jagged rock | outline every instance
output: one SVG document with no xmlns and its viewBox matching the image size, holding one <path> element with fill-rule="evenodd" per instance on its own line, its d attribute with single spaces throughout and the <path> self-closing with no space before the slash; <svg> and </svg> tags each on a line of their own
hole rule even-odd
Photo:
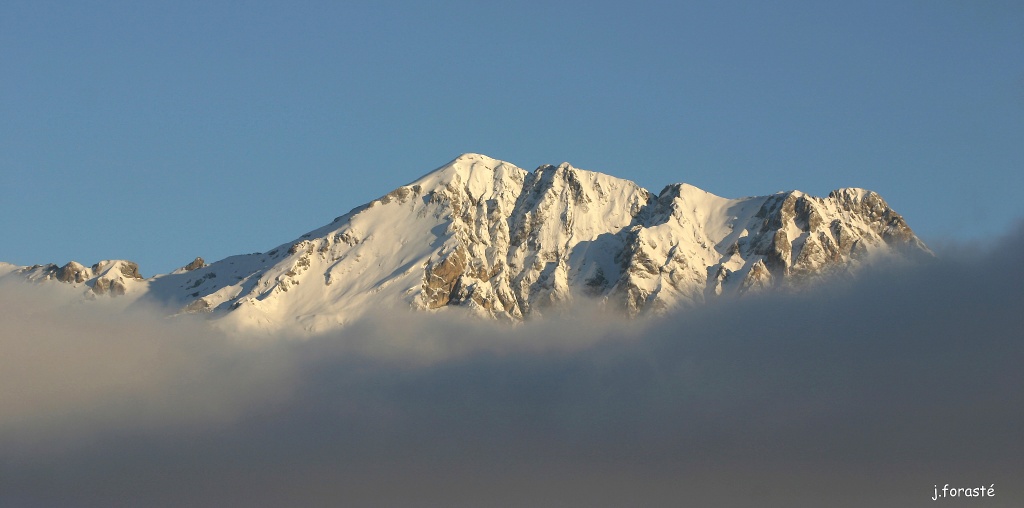
<svg viewBox="0 0 1024 508">
<path fill-rule="evenodd" d="M 706 294 L 711 294 L 718 296 L 722 294 L 722 289 L 724 284 L 732 273 L 730 270 L 719 264 L 714 271 L 714 275 L 711 279 L 711 282 L 708 286 L 705 291 Z"/>
<path fill-rule="evenodd" d="M 92 287 L 92 292 L 98 295 L 103 295 L 108 293 L 112 296 L 122 296 L 126 294 L 127 288 L 123 280 L 119 278 L 112 279 L 105 277 L 100 277 L 95 280 Z"/>
<path fill-rule="evenodd" d="M 772 240 L 769 248 L 767 252 L 767 256 L 764 264 L 773 275 L 784 276 L 788 275 L 790 265 L 792 249 L 792 244 L 789 239 L 788 235 L 784 229 L 777 229 L 772 236 Z"/>
<path fill-rule="evenodd" d="M 796 260 L 792 264 L 790 274 L 797 279 L 803 279 L 821 274 L 832 268 L 841 264 L 843 260 L 841 253 L 832 238 L 823 231 L 817 231 L 817 233 L 807 237 Z"/>
<path fill-rule="evenodd" d="M 143 279 L 139 271 L 138 265 L 134 262 L 123 260 L 105 260 L 97 263 L 92 266 L 92 272 L 98 276 L 109 272 L 115 270 L 122 276 L 139 280 Z"/>
<path fill-rule="evenodd" d="M 795 203 L 794 209 L 795 211 L 794 222 L 802 231 L 819 231 L 823 222 L 821 215 L 814 203 L 815 198 L 811 198 L 807 196 L 800 196 Z"/>
<path fill-rule="evenodd" d="M 83 265 L 74 261 L 71 261 L 56 271 L 56 277 L 58 281 L 68 283 L 82 283 L 91 278 L 91 271 Z"/>
<path fill-rule="evenodd" d="M 209 302 L 205 298 L 200 298 L 193 301 L 183 308 L 181 312 L 190 313 L 205 312 L 209 312 L 211 309 Z"/>
<path fill-rule="evenodd" d="M 772 286 L 773 277 L 770 271 L 762 260 L 757 260 L 752 266 L 744 279 L 740 288 L 741 294 L 751 292 L 764 290 Z"/>
<path fill-rule="evenodd" d="M 193 271 L 200 268 L 207 266 L 205 262 L 202 257 L 196 257 L 194 260 L 183 267 L 183 271 Z"/>
<path fill-rule="evenodd" d="M 835 200 L 843 210 L 854 213 L 859 217 L 865 217 L 872 230 L 880 235 L 886 243 L 910 245 L 916 248 L 924 248 L 923 243 L 917 238 L 901 216 L 893 210 L 889 206 L 881 196 L 874 192 L 860 189 L 841 189 L 832 192 L 829 197 Z"/>
<path fill-rule="evenodd" d="M 423 287 L 427 308 L 434 309 L 448 304 L 459 280 L 462 275 L 467 263 L 466 255 L 463 249 L 456 249 L 454 252 L 435 264 L 428 265 L 423 280 Z"/>
</svg>

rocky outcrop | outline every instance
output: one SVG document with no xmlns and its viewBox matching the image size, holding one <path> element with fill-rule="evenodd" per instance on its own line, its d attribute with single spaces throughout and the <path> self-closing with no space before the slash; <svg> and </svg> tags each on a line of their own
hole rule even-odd
<svg viewBox="0 0 1024 508">
<path fill-rule="evenodd" d="M 189 263 L 182 268 L 183 271 L 193 271 L 200 268 L 207 266 L 205 262 L 202 257 L 196 257 L 193 261 Z"/>
<path fill-rule="evenodd" d="M 97 275 L 91 283 L 93 293 L 99 295 L 122 296 L 126 294 L 130 284 L 143 279 L 139 271 L 138 265 L 134 262 L 122 260 L 114 260 L 110 261 L 102 261 L 92 266 L 92 272 Z"/>
<path fill-rule="evenodd" d="M 58 281 L 68 283 L 82 283 L 91 278 L 92 274 L 91 270 L 73 260 L 57 270 L 56 277 Z"/>
<path fill-rule="evenodd" d="M 52 280 L 74 286 L 85 286 L 88 295 L 98 295 L 121 296 L 126 294 L 132 285 L 143 282 L 138 265 L 134 262 L 122 260 L 105 260 L 88 267 L 72 260 L 59 268 L 56 264 L 36 265 L 19 269 L 14 272 L 31 281 L 43 281 Z"/>
<path fill-rule="evenodd" d="M 759 260 L 752 265 L 742 283 L 740 290 L 741 293 L 746 293 L 754 291 L 762 291 L 771 287 L 774 278 L 771 272 L 766 265 L 763 260 Z"/>
<path fill-rule="evenodd" d="M 457 249 L 436 263 L 428 263 L 423 280 L 423 294 L 427 309 L 435 309 L 449 304 L 463 276 L 467 265 L 468 257 L 464 249 Z M 458 300 L 465 300 L 465 295 L 455 295 L 464 297 Z"/>
<path fill-rule="evenodd" d="M 924 247 L 923 243 L 916 237 L 901 215 L 892 210 L 880 195 L 874 192 L 861 189 L 840 189 L 830 193 L 829 198 L 834 201 L 839 208 L 867 222 L 872 231 L 881 236 L 886 243 L 898 246 L 908 246 L 919 249 Z"/>
<path fill-rule="evenodd" d="M 144 279 L 140 273 L 138 265 L 132 261 L 116 260 L 118 261 L 106 262 L 101 262 L 94 266 L 92 270 L 97 271 L 103 270 L 106 265 L 117 269 L 121 276 L 138 280 Z"/>
<path fill-rule="evenodd" d="M 125 294 L 127 290 L 124 280 L 120 278 L 99 277 L 93 282 L 92 291 L 98 295 L 110 294 L 112 296 L 121 296 Z"/>
</svg>

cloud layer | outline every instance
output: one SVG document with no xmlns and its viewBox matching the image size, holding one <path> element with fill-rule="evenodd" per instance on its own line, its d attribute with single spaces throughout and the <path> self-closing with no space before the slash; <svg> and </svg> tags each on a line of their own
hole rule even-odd
<svg viewBox="0 0 1024 508">
<path fill-rule="evenodd" d="M 511 328 L 426 315 L 369 318 L 336 335 L 301 341 L 262 342 L 220 336 L 198 323 L 65 303 L 43 286 L 0 287 L 0 505 L 35 506 L 913 506 L 932 504 L 933 487 L 995 485 L 996 497 L 984 500 L 946 499 L 947 504 L 1014 506 L 1024 501 L 1024 445 L 1018 435 L 1024 424 L 1024 290 L 1024 229 L 1019 229 L 988 249 L 947 248 L 938 261 L 877 270 L 844 287 L 743 299 L 650 321 L 625 323 L 593 313 L 555 318 Z"/>
</svg>

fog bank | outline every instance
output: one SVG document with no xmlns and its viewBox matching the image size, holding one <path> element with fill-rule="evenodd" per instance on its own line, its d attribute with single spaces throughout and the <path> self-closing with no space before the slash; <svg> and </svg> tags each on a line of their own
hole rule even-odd
<svg viewBox="0 0 1024 508">
<path fill-rule="evenodd" d="M 1024 230 L 1020 228 L 984 250 L 960 245 L 919 266 L 880 268 L 843 287 L 822 287 L 805 293 L 761 295 L 641 322 L 625 322 L 590 311 L 510 327 L 422 314 L 370 317 L 338 333 L 306 340 L 262 341 L 220 336 L 202 323 L 160 317 L 161 313 L 108 311 L 94 305 L 69 305 L 42 286 L 0 287 L 0 505 L 23 506 L 910 506 L 932 505 L 933 487 L 995 485 L 995 498 L 939 499 L 949 505 L 1019 506 L 1024 500 L 1024 448 L 1019 429 L 1024 428 L 1024 290 Z"/>
</svg>

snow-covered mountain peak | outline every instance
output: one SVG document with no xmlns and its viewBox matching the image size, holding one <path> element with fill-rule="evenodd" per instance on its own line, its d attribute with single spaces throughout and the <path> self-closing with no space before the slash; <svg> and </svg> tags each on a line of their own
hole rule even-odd
<svg viewBox="0 0 1024 508">
<path fill-rule="evenodd" d="M 668 185 L 662 189 L 658 196 L 658 200 L 666 203 L 672 201 L 678 201 L 694 208 L 719 205 L 730 200 L 726 199 L 692 185 L 685 183 L 677 183 Z"/>
<path fill-rule="evenodd" d="M 796 287 L 825 273 L 853 270 L 875 256 L 904 251 L 929 252 L 897 213 L 875 193 L 861 189 L 838 189 L 823 199 L 795 191 L 736 199 L 723 198 L 683 182 L 667 186 L 656 196 L 631 181 L 565 164 L 541 166 L 531 172 L 484 155 L 468 153 L 338 218 L 331 223 L 263 253 L 234 256 L 207 265 L 200 257 L 173 273 L 143 280 L 133 262 L 100 262 L 90 268 L 77 263 L 19 268 L 9 272 L 37 280 L 56 280 L 83 287 L 93 294 L 118 294 L 191 313 L 206 313 L 227 328 L 306 333 L 336 328 L 370 310 L 408 308 L 432 311 L 459 308 L 481 316 L 518 321 L 589 298 L 632 316 L 700 303 L 708 299 L 777 287 Z"/>
<path fill-rule="evenodd" d="M 477 180 L 488 180 L 496 172 L 525 172 L 525 171 L 509 163 L 476 153 L 467 153 L 459 156 L 448 163 L 426 174 L 408 185 L 426 185 L 432 183 L 438 183 L 447 184 L 454 180 L 466 182 Z"/>
<path fill-rule="evenodd" d="M 393 191 L 389 196 L 405 188 L 426 195 L 436 192 L 444 191 L 450 194 L 463 192 L 473 200 L 485 199 L 496 191 L 500 193 L 508 182 L 522 182 L 528 172 L 509 163 L 501 161 L 480 154 L 468 153 L 462 155 L 407 185 Z"/>
</svg>

